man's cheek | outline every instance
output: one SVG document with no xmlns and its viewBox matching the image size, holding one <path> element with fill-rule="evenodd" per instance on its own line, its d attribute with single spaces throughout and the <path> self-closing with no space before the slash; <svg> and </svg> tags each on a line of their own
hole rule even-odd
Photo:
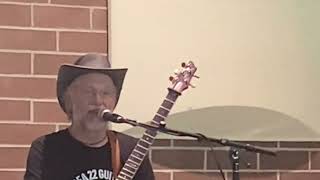
<svg viewBox="0 0 320 180">
<path fill-rule="evenodd" d="M 104 103 L 105 107 L 108 109 L 113 110 L 115 107 L 116 102 L 115 98 L 109 98 L 105 100 Z"/>
</svg>

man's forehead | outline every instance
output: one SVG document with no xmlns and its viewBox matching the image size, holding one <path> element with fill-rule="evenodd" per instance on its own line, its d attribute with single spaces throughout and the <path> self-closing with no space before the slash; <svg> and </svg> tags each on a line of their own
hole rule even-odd
<svg viewBox="0 0 320 180">
<path fill-rule="evenodd" d="M 89 74 L 85 74 L 80 76 L 75 79 L 75 80 L 79 81 L 86 80 L 111 80 L 110 76 L 107 75 L 102 73 L 87 73 Z"/>
<path fill-rule="evenodd" d="M 100 83 L 104 85 L 114 85 L 112 80 L 108 75 L 100 73 L 90 73 L 88 74 L 82 75 L 76 78 L 72 83 L 73 84 L 79 85 L 83 86 L 92 84 L 96 83 Z"/>
</svg>

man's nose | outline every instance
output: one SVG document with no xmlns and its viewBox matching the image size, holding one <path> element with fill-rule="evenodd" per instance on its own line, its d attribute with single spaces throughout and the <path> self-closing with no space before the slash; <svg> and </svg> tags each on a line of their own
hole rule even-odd
<svg viewBox="0 0 320 180">
<path fill-rule="evenodd" d="M 95 104 L 99 106 L 101 106 L 103 104 L 104 100 L 102 93 L 95 93 L 95 98 L 94 96 L 95 102 Z"/>
</svg>

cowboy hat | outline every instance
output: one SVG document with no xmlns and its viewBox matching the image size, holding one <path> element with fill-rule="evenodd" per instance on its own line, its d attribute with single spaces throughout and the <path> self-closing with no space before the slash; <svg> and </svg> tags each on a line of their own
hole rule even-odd
<svg viewBox="0 0 320 180">
<path fill-rule="evenodd" d="M 127 69 L 127 68 L 116 69 L 112 69 L 109 60 L 105 56 L 98 54 L 86 54 L 86 55 L 79 57 L 77 61 L 73 64 L 65 64 L 61 65 L 58 73 L 57 84 L 57 97 L 60 105 L 64 112 L 66 111 L 64 100 L 64 94 L 67 89 L 72 82 L 78 77 L 90 73 L 101 73 L 107 75 L 112 79 L 115 86 L 117 90 L 117 101 L 118 101 Z"/>
</svg>

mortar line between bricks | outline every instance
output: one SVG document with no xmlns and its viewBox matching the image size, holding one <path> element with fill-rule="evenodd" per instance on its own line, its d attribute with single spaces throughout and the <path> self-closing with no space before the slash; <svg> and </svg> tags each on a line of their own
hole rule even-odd
<svg viewBox="0 0 320 180">
<path fill-rule="evenodd" d="M 11 77 L 24 78 L 28 79 L 29 78 L 41 78 L 52 79 L 56 79 L 57 76 L 55 75 L 46 75 L 30 74 L 0 74 L 0 77 Z"/>
<path fill-rule="evenodd" d="M 107 8 L 106 17 L 107 15 L 106 19 L 107 23 L 106 21 L 107 38 L 107 52 L 109 59 L 111 62 L 112 65 L 112 42 L 111 44 L 112 40 L 112 34 L 111 25 L 112 19 L 111 6 L 112 8 L 111 0 L 107 0 Z"/>
<path fill-rule="evenodd" d="M 172 139 L 170 139 L 170 147 L 174 147 L 174 140 Z"/>
<path fill-rule="evenodd" d="M 0 144 L 0 148 L 30 148 L 31 146 L 32 145 L 18 144 Z"/>
<path fill-rule="evenodd" d="M 153 146 L 155 147 L 151 147 L 155 150 L 209 150 L 211 149 L 210 147 L 200 146 L 202 147 L 198 146 L 190 146 L 186 147 L 180 146 L 175 147 L 167 146 Z M 214 150 L 222 150 L 226 151 L 230 148 L 226 147 L 215 147 Z"/>
<path fill-rule="evenodd" d="M 78 33 L 76 32 L 83 33 L 98 33 L 105 34 L 108 32 L 105 30 L 87 29 L 80 29 L 62 28 L 47 28 L 39 27 L 33 26 L 35 27 L 25 26 L 26 27 L 18 26 L 0 26 L 0 29 L 9 30 L 21 30 L 44 31 L 54 32 L 58 31 L 63 32 L 73 32 Z"/>
<path fill-rule="evenodd" d="M 202 147 L 177 147 L 161 146 L 153 146 L 152 149 L 155 150 L 191 150 L 189 151 L 194 150 L 210 150 L 210 148 Z M 226 149 L 214 149 L 217 150 L 228 150 Z"/>
<path fill-rule="evenodd" d="M 148 156 L 150 161 L 152 162 L 152 150 L 149 150 L 148 154 L 150 155 Z"/>
<path fill-rule="evenodd" d="M 89 13 L 89 18 L 90 30 L 94 29 L 93 28 L 93 8 L 90 8 Z"/>
<path fill-rule="evenodd" d="M 217 170 L 210 170 L 194 169 L 154 169 L 154 172 L 176 172 L 174 173 L 181 172 L 202 172 L 207 173 L 205 172 L 213 173 L 211 172 L 215 173 L 219 173 L 221 171 Z M 223 171 L 228 173 L 232 172 L 232 170 L 223 169 Z M 258 171 L 261 172 L 263 171 Z M 241 172 L 243 172 L 242 170 Z"/>
<path fill-rule="evenodd" d="M 30 98 L 20 98 L 4 97 L 0 97 L 0 100 L 4 100 L 15 101 L 27 101 L 42 102 L 58 102 L 57 99 L 46 99 Z"/>
<path fill-rule="evenodd" d="M 260 170 L 260 153 L 257 153 L 257 170 Z"/>
<path fill-rule="evenodd" d="M 320 147 L 318 148 L 313 148 L 307 147 L 309 148 L 280 148 L 275 150 L 282 151 L 286 151 L 290 152 L 299 151 L 297 152 L 306 151 L 320 151 Z"/>
<path fill-rule="evenodd" d="M 0 171 L 5 171 L 9 172 L 16 171 L 25 171 L 25 168 L 0 168 Z"/>
<path fill-rule="evenodd" d="M 200 150 L 206 150 L 210 149 L 210 147 L 206 147 L 202 146 L 201 147 L 197 146 L 193 146 L 183 147 L 184 146 L 170 147 L 167 146 L 163 147 L 153 147 L 154 150 L 187 150 L 193 150 L 191 149 Z M 320 148 L 269 148 L 267 149 L 280 151 L 295 152 L 303 152 L 312 151 L 310 152 L 316 151 L 320 151 Z M 215 147 L 214 150 L 228 150 L 228 148 L 226 147 Z"/>
<path fill-rule="evenodd" d="M 208 150 L 205 150 L 204 153 L 204 163 L 203 161 L 204 165 L 203 163 L 204 170 L 207 170 L 207 158 Z"/>
<path fill-rule="evenodd" d="M 55 125 L 53 126 L 58 125 L 70 125 L 70 123 L 56 122 L 39 122 L 23 121 L 2 121 L 1 119 L 0 124 L 4 124 L 19 125 L 48 125 L 50 126 Z"/>
<path fill-rule="evenodd" d="M 56 51 L 58 51 L 59 53 L 60 49 L 59 45 L 60 41 L 60 32 L 58 31 L 56 31 Z"/>
<path fill-rule="evenodd" d="M 34 123 L 34 102 L 32 99 L 30 102 L 30 121 Z"/>
<path fill-rule="evenodd" d="M 31 53 L 30 56 L 31 60 L 30 58 L 30 64 L 31 68 L 30 66 L 31 74 L 34 74 L 34 53 Z"/>
<path fill-rule="evenodd" d="M 243 172 L 273 172 L 288 173 L 320 173 L 320 169 L 318 170 L 307 170 L 309 169 L 301 170 L 291 170 L 287 169 L 279 170 L 275 169 L 271 170 L 263 169 L 258 170 L 260 171 L 243 170 L 240 171 Z"/>
<path fill-rule="evenodd" d="M 309 150 L 308 155 L 308 169 L 311 170 L 312 163 L 311 165 L 312 162 L 311 161 L 311 152 Z"/>
<path fill-rule="evenodd" d="M 54 7 L 70 8 L 76 8 L 87 9 L 92 8 L 96 9 L 105 10 L 107 9 L 106 6 L 97 6 L 81 5 L 74 5 L 58 4 L 51 4 L 53 3 L 49 4 L 39 3 L 33 3 L 38 6 Z"/>
<path fill-rule="evenodd" d="M 320 173 L 320 170 L 275 170 L 277 169 L 271 170 L 265 170 L 263 169 L 259 170 L 255 170 L 251 169 L 253 170 L 240 170 L 240 172 L 247 173 L 275 173 L 279 172 L 280 173 Z M 176 172 L 211 172 L 220 172 L 220 171 L 216 169 L 212 170 L 193 169 L 192 169 L 154 169 L 155 172 L 171 172 L 169 171 Z M 223 169 L 223 171 L 230 173 L 233 171 L 230 169 Z"/>
<path fill-rule="evenodd" d="M 35 5 L 31 4 L 30 10 L 31 18 L 30 16 L 31 20 L 30 18 L 31 26 L 32 27 L 34 27 L 34 6 Z"/>
<path fill-rule="evenodd" d="M 64 52 L 50 51 L 46 51 L 42 50 L 44 51 L 38 50 L 39 51 L 33 50 L 27 50 L 11 49 L 0 49 L 0 53 L 31 53 L 40 54 L 57 55 L 78 55 L 80 56 L 86 54 L 86 52 L 70 52 L 66 51 Z M 105 53 L 100 53 L 103 55 L 108 55 Z"/>
<path fill-rule="evenodd" d="M 91 8 L 104 10 L 108 9 L 104 6 L 94 6 L 78 5 L 70 5 L 60 4 L 44 3 L 37 3 L 31 2 L 33 3 L 21 2 L 0 2 L 0 4 L 17 5 L 32 5 L 39 6 L 54 7 L 71 8 L 76 8 L 87 9 Z"/>
</svg>

